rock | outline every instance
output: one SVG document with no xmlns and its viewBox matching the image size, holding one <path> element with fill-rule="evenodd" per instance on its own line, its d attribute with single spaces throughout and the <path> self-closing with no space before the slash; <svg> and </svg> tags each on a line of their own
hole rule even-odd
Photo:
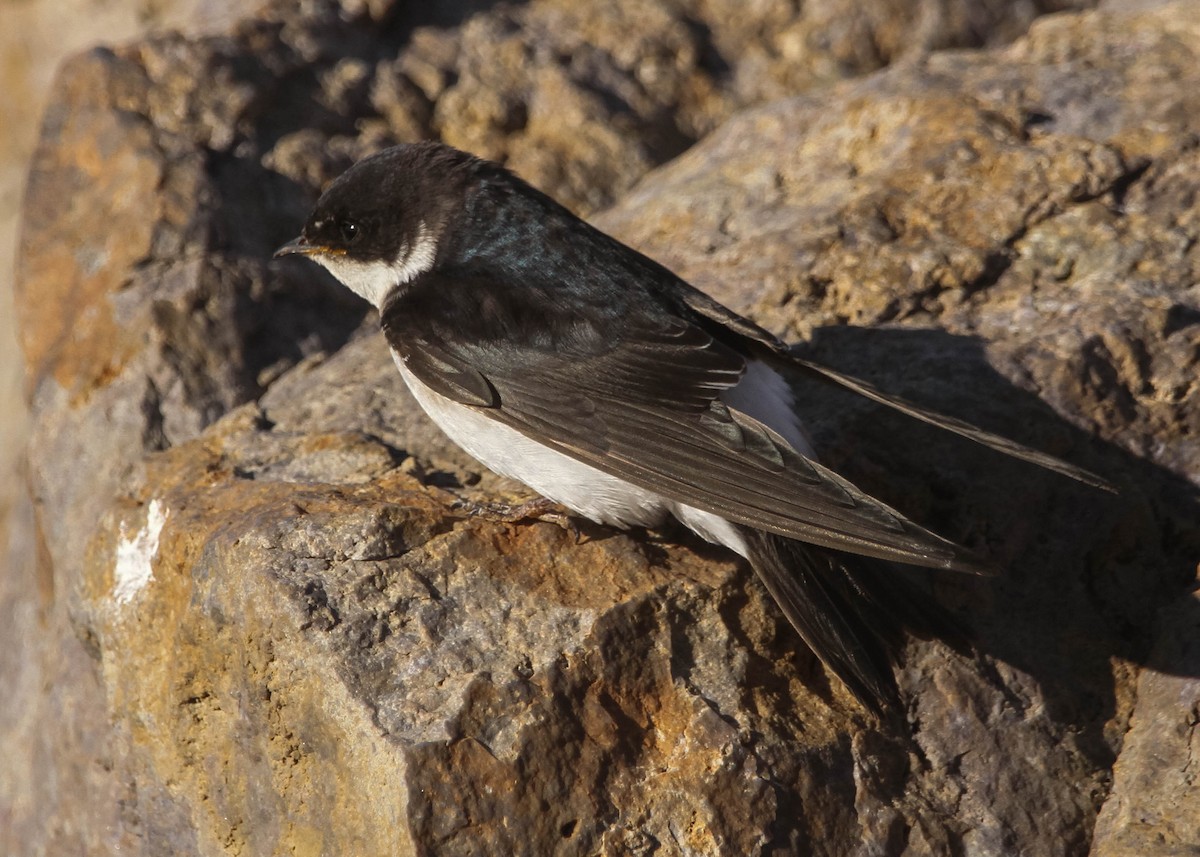
<svg viewBox="0 0 1200 857">
<path fill-rule="evenodd" d="M 1096 853 L 1168 853 L 1195 840 L 1191 807 L 1200 796 L 1186 775 L 1198 665 L 1191 656 L 1158 657 L 1189 640 L 1195 601 L 1182 599 L 1199 555 L 1195 482 L 1200 469 L 1196 377 L 1197 269 L 1192 247 L 1194 178 L 1192 60 L 1198 45 L 1188 23 L 1196 5 L 1169 5 L 1134 17 L 1120 14 L 1047 19 L 1004 53 L 934 55 L 918 69 L 897 70 L 837 88 L 835 114 L 825 98 L 779 103 L 742 115 L 638 188 L 600 222 L 635 246 L 646 247 L 706 290 L 785 334 L 809 338 L 807 349 L 828 363 L 1071 458 L 1079 458 L 1084 429 L 1110 444 L 1104 471 L 1119 479 L 1121 497 L 1108 502 L 992 458 L 943 445 L 919 473 L 897 453 L 929 443 L 927 430 L 884 419 L 862 404 L 817 413 L 818 445 L 861 483 L 899 503 L 952 533 L 973 534 L 1010 572 L 988 595 L 989 611 L 974 610 L 982 652 L 998 660 L 986 691 L 979 675 L 938 675 L 939 666 L 917 666 L 916 740 L 924 763 L 903 786 L 962 826 L 915 822 L 892 802 L 860 794 L 859 812 L 897 824 L 916 853 L 1080 853 L 1088 848 L 1092 817 L 1103 800 L 1113 759 L 1126 783 L 1172 777 L 1152 792 L 1117 790 L 1097 832 Z M 1136 41 L 1159 59 L 1135 73 L 1106 60 Z M 1166 758 L 1150 759 L 1150 725 L 1173 735 Z M 1161 74 L 1183 83 L 1169 92 L 1148 82 Z M 835 326 L 847 321 L 888 326 L 866 330 Z M 1122 754 L 1130 716 L 1139 724 Z M 1014 388 L 1035 390 L 1047 408 Z M 1140 676 L 1120 664 L 1146 664 Z"/>
<path fill-rule="evenodd" d="M 206 0 L 148 4 L 107 0 L 74 0 L 54 4 L 36 1 L 4 4 L 0 41 L 5 96 L 0 102 L 0 250 L 0 592 L 3 662 L 0 667 L 7 698 L 0 705 L 0 735 L 6 761 L 0 792 L 0 854 L 78 852 L 80 837 L 95 836 L 115 821 L 115 784 L 102 766 L 109 727 L 93 715 L 105 705 L 93 662 L 74 641 L 61 599 L 56 601 L 49 562 L 41 562 L 23 454 L 28 433 L 27 406 L 23 396 L 24 368 L 17 343 L 12 288 L 19 214 L 29 158 L 36 142 L 46 94 L 59 60 L 97 42 L 128 39 L 152 29 L 175 27 L 191 32 L 218 27 L 234 18 L 238 0 Z M 70 804 L 77 809 L 61 816 L 55 809 Z M 60 729 L 46 729 L 47 722 L 59 723 Z"/>
<path fill-rule="evenodd" d="M 399 65 L 435 104 L 431 128 L 445 141 L 488 157 L 505 160 L 526 178 L 576 209 L 591 212 L 617 199 L 647 168 L 674 156 L 741 107 L 805 91 L 921 56 L 933 48 L 1005 42 L 1026 29 L 1032 14 L 1064 8 L 1064 4 L 962 3 L 869 4 L 841 2 L 802 6 L 769 0 L 748 8 L 740 2 L 669 4 L 631 1 L 585 12 L 568 0 L 552 0 L 476 17 L 456 35 L 419 30 Z"/>
<path fill-rule="evenodd" d="M 1125 857 L 1195 853 L 1200 844 L 1200 804 L 1196 799 L 1195 761 L 1200 755 L 1200 648 L 1200 612 L 1195 594 L 1163 609 L 1157 618 L 1158 640 L 1146 668 L 1137 680 L 1136 703 L 1120 757 L 1114 766 L 1112 791 L 1097 821 L 1093 854 L 1097 857 Z"/>
<path fill-rule="evenodd" d="M 743 594 L 744 571 L 670 543 L 649 548 L 631 537 L 594 531 L 581 545 L 558 525 L 511 526 L 447 518 L 446 494 L 397 464 L 402 452 L 368 431 L 340 428 L 333 414 L 357 414 L 371 395 L 385 418 L 408 408 L 375 338 L 357 343 L 297 383 L 320 393 L 326 416 L 314 415 L 286 390 L 235 411 L 197 439 L 149 460 L 143 489 L 115 510 L 92 554 L 80 600 L 80 619 L 113 685 L 112 709 L 138 713 L 119 726 L 113 742 L 125 782 L 138 784 L 126 801 L 130 818 L 156 820 L 140 843 L 147 853 L 211 853 L 234 844 L 253 854 L 310 846 L 316 836 L 331 853 L 402 853 L 437 842 L 445 852 L 544 853 L 548 843 L 583 851 L 653 834 L 666 841 L 685 807 L 697 813 L 689 835 L 702 844 L 722 835 L 751 849 L 771 817 L 772 789 L 761 777 L 759 755 L 791 742 L 790 728 L 756 740 L 721 717 L 717 705 L 737 706 L 738 684 L 727 684 L 728 658 L 765 674 L 774 703 L 791 712 L 794 697 L 812 699 L 825 715 L 808 725 L 817 757 L 838 741 L 831 705 L 803 688 L 789 659 L 771 651 L 779 626 L 759 593 Z M 637 775 L 654 767 L 674 782 L 665 793 Z M 750 617 L 735 637 L 721 611 Z M 852 706 L 839 693 L 835 705 L 844 717 Z M 796 776 L 794 750 L 784 767 Z"/>
<path fill-rule="evenodd" d="M 11 478 L 27 436 L 26 409 L 22 394 L 23 368 L 17 344 L 11 284 L 15 263 L 18 221 L 29 158 L 38 139 L 40 119 L 55 69 L 63 58 L 100 42 L 120 41 L 140 36 L 153 29 L 180 28 L 191 33 L 218 28 L 236 19 L 239 5 L 245 12 L 251 4 L 235 0 L 180 0 L 150 4 L 117 0 L 71 0 L 56 3 L 34 2 L 6 3 L 3 10 L 4 25 L 0 32 L 0 56 L 5 57 L 0 76 L 5 96 L 0 105 L 0 177 L 0 518 L 15 501 L 20 478 Z"/>
<path fill-rule="evenodd" d="M 1075 854 L 1157 847 L 1154 832 L 1189 830 L 1185 755 L 1195 725 L 1171 707 L 1198 674 L 1181 641 L 1194 624 L 1194 602 L 1180 597 L 1197 557 L 1196 324 L 1194 110 L 1198 3 L 1048 18 L 1010 48 L 925 55 L 924 48 L 980 41 L 963 6 L 920 6 L 919 20 L 867 7 L 823 20 L 814 6 L 783 23 L 775 7 L 619 5 L 589 15 L 550 1 L 486 10 L 463 25 L 385 3 L 272 7 L 217 39 L 163 38 L 78 58 L 63 71 L 29 186 L 19 294 L 37 425 L 29 461 L 41 561 L 12 565 L 11 632 L 41 641 L 36 675 L 7 656 L 0 668 L 21 680 L 0 721 L 32 739 L 21 764 L 46 772 L 19 800 L 2 793 L 13 853 L 128 853 Z M 505 525 L 452 516 L 452 497 L 518 495 L 447 444 L 412 405 L 362 307 L 307 267 L 265 261 L 271 248 L 291 236 L 319 186 L 361 154 L 402 137 L 437 134 L 497 153 L 582 211 L 599 207 L 716 125 L 712 135 L 639 184 L 600 222 L 833 365 L 1105 472 L 1123 491 L 1115 500 L 821 389 L 801 388 L 827 459 L 918 518 L 993 555 L 1009 573 L 992 585 L 933 575 L 929 587 L 978 634 L 976 655 L 914 641 L 901 670 L 906 726 L 872 724 L 804 649 L 743 568 L 684 535 L 652 540 L 586 527 L 581 540 L 550 523 Z M 894 70 L 744 112 L 745 105 L 900 58 Z M 1172 724 L 1167 762 L 1153 758 L 1157 724 Z M 57 695 L 26 705 L 43 684 Z"/>
</svg>

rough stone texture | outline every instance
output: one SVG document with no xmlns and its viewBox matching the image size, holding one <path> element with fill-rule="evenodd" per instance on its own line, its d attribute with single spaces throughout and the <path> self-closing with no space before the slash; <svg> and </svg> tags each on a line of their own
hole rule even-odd
<svg viewBox="0 0 1200 857">
<path fill-rule="evenodd" d="M 1200 398 L 1196 395 L 1200 309 L 1196 247 L 1195 60 L 1199 44 L 1194 3 L 1127 15 L 1048 18 L 1007 52 L 935 55 L 915 69 L 883 74 L 817 98 L 778 104 L 739 117 L 635 191 L 601 222 L 635 245 L 648 247 L 709 291 L 785 334 L 810 337 L 809 349 L 828 362 L 1071 457 L 1081 455 L 1079 427 L 1111 444 L 1103 470 L 1120 478 L 1120 499 L 1097 498 L 948 443 L 924 463 L 897 455 L 929 443 L 926 429 L 880 419 L 875 410 L 854 404 L 817 429 L 824 449 L 858 480 L 953 532 L 968 534 L 1011 569 L 974 615 L 982 652 L 997 662 L 982 674 L 1004 690 L 999 698 L 930 671 L 911 714 L 925 767 L 916 776 L 955 820 L 935 839 L 927 823 L 899 822 L 886 803 L 865 802 L 909 832 L 912 853 L 1083 853 L 1132 715 L 1136 724 L 1093 848 L 1100 854 L 1191 854 L 1200 846 L 1194 754 L 1200 661 L 1185 643 L 1198 616 L 1193 599 L 1178 600 L 1196 576 Z M 1170 734 L 1168 740 L 1149 748 L 1155 729 Z M 888 324 L 869 331 L 834 324 Z M 1164 776 L 1152 792 L 1136 784 Z M 1010 386 L 1036 391 L 1040 403 Z"/>
<path fill-rule="evenodd" d="M 23 410 L 18 391 L 21 363 L 15 344 L 15 326 L 12 319 L 11 284 L 21 195 L 28 161 L 38 139 L 39 121 L 56 67 L 62 58 L 100 42 L 129 39 L 156 28 L 179 27 L 192 31 L 216 28 L 234 19 L 237 6 L 250 6 L 238 0 L 174 0 L 164 3 L 147 3 L 136 0 L 69 0 L 53 3 L 36 0 L 0 0 L 0 16 L 5 24 L 0 30 L 0 80 L 6 96 L 0 102 L 0 395 L 4 416 L 0 421 L 0 450 L 19 449 L 23 442 L 22 423 L 13 412 Z"/>
<path fill-rule="evenodd" d="M 715 0 L 668 3 L 645 0 L 589 5 L 566 0 L 543 0 L 478 15 L 456 31 L 422 26 L 394 64 L 379 68 L 370 91 L 371 104 L 384 116 L 394 133 L 432 132 L 451 144 L 507 163 L 540 187 L 550 189 L 566 204 L 587 211 L 610 203 L 647 169 L 682 151 L 739 107 L 813 89 L 892 64 L 915 59 L 936 48 L 1004 43 L 1024 31 L 1035 14 L 1093 4 L 1047 0 L 1027 4 L 998 0 L 987 2 L 854 2 L 850 0 L 797 4 L 791 0 Z M 413 96 L 427 98 L 428 110 L 412 110 Z M 396 111 L 396 95 L 406 109 Z"/>
<path fill-rule="evenodd" d="M 978 4 L 862 7 L 822 19 L 815 3 L 781 27 L 773 7 L 623 5 L 587 19 L 562 2 L 487 10 L 460 28 L 386 4 L 282 6 L 218 39 L 166 38 L 77 58 L 62 74 L 29 186 L 19 298 L 38 429 L 30 449 L 35 514 L 25 509 L 1 627 L 43 647 L 0 646 L 3 732 L 21 775 L 0 783 L 0 850 L 8 853 L 829 854 L 1179 854 L 1195 848 L 1196 600 L 1182 597 L 1198 555 L 1196 133 L 1200 3 L 1046 19 L 1010 49 L 922 55 L 924 48 L 972 42 L 970 26 L 922 42 L 903 22 L 966 20 Z M 909 700 L 903 723 L 871 725 L 795 639 L 743 568 L 688 538 L 649 539 L 585 528 L 581 542 L 552 524 L 510 526 L 452 517 L 450 497 L 515 492 L 446 445 L 405 395 L 371 322 L 354 338 L 363 309 L 306 267 L 264 260 L 295 229 L 318 186 L 358 155 L 393 139 L 435 134 L 499 155 L 583 211 L 600 205 L 743 105 L 837 76 L 801 46 L 857 44 L 833 24 L 867 20 L 876 46 L 842 68 L 852 74 L 907 55 L 901 68 L 738 115 L 603 215 L 603 224 L 838 367 L 1104 471 L 1123 491 L 1111 499 L 824 390 L 801 388 L 829 461 L 919 518 L 994 555 L 1010 572 L 992 586 L 940 576 L 930 586 L 980 637 L 976 656 L 915 642 L 899 678 Z"/>
<path fill-rule="evenodd" d="M 1196 801 L 1200 746 L 1200 677 L 1196 676 L 1200 658 L 1200 608 L 1194 595 L 1160 611 L 1158 639 L 1149 659 L 1150 667 L 1139 676 L 1136 692 L 1138 701 L 1121 753 L 1115 765 L 1112 792 L 1097 821 L 1095 857 L 1144 854 L 1200 854 L 1200 801 Z"/>
<path fill-rule="evenodd" d="M 0 733 L 5 763 L 0 771 L 0 854 L 71 853 L 47 828 L 63 792 L 89 796 L 64 826 L 102 828 L 110 778 L 95 764 L 104 754 L 101 738 L 91 743 L 88 724 L 94 721 L 96 737 L 108 732 L 93 714 L 103 706 L 93 662 L 74 644 L 62 611 L 53 609 L 53 583 L 48 573 L 39 574 L 36 531 L 30 499 L 24 490 L 27 477 L 23 453 L 28 429 L 27 408 L 23 393 L 24 367 L 18 350 L 12 288 L 17 228 L 29 158 L 39 136 L 39 118 L 59 60 L 99 41 L 126 39 L 160 27 L 183 27 L 191 31 L 217 27 L 233 18 L 239 0 L 176 0 L 148 3 L 131 0 L 5 0 L 0 6 L 0 78 L 5 96 L 0 100 L 0 637 L 0 670 L 7 699 L 0 706 Z M 54 738 L 40 744 L 35 737 L 47 732 L 46 722 L 62 724 Z"/>
<path fill-rule="evenodd" d="M 23 394 L 23 364 L 17 344 L 12 287 L 21 199 L 29 160 L 39 136 L 40 119 L 55 70 L 62 59 L 99 42 L 130 39 L 151 30 L 173 27 L 193 32 L 215 29 L 235 19 L 238 6 L 249 8 L 252 4 L 238 0 L 171 0 L 162 3 L 133 0 L 0 0 L 0 84 L 5 94 L 0 101 L 0 545 L 9 524 L 10 508 L 22 501 L 23 469 L 22 456 L 27 434 L 27 409 Z M 14 542 L 22 542 L 24 533 L 15 533 Z M 11 515 L 15 521 L 23 513 L 13 510 Z"/>
</svg>

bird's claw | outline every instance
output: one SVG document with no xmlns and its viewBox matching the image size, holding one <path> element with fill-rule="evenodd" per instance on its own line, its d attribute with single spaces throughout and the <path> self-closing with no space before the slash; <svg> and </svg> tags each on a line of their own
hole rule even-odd
<svg viewBox="0 0 1200 857">
<path fill-rule="evenodd" d="M 517 523 L 529 521 L 542 521 L 556 524 L 571 533 L 576 544 L 581 543 L 582 534 L 574 518 L 559 504 L 545 498 L 537 498 L 520 503 L 507 503 L 492 501 L 479 501 L 458 497 L 450 505 L 453 510 L 461 512 L 470 517 L 480 517 L 504 523 Z"/>
</svg>

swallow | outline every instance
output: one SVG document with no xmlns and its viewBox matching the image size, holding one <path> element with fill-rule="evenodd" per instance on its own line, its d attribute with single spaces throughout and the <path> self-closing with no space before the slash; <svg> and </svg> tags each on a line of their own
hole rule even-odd
<svg viewBox="0 0 1200 857">
<path fill-rule="evenodd" d="M 671 518 L 746 559 L 802 640 L 865 706 L 878 712 L 897 698 L 893 667 L 898 642 L 907 634 L 938 634 L 937 610 L 890 563 L 983 574 L 994 569 L 975 553 L 922 527 L 820 463 L 783 370 L 803 372 L 1020 459 L 1103 488 L 1109 485 L 1088 471 L 928 409 L 794 354 L 784 342 L 696 289 L 666 268 L 590 225 L 501 166 L 436 142 L 393 147 L 358 162 L 324 191 L 298 237 L 274 254 L 307 256 L 377 308 L 396 366 L 415 399 L 447 436 L 482 464 L 599 525 L 656 528 Z"/>
</svg>

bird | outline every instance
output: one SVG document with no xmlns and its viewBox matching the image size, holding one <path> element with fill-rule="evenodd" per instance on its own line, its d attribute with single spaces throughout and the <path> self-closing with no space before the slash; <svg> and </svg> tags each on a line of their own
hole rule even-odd
<svg viewBox="0 0 1200 857">
<path fill-rule="evenodd" d="M 490 470 L 523 483 L 546 499 L 602 526 L 657 528 L 674 518 L 709 542 L 724 546 L 746 560 L 800 638 L 866 708 L 878 713 L 898 700 L 894 672 L 898 643 L 907 634 L 936 635 L 944 622 L 928 595 L 908 585 L 892 563 L 977 574 L 992 574 L 991 562 L 921 526 L 820 463 L 785 372 L 795 371 L 843 388 L 1003 452 L 1101 488 L 1112 486 L 1085 469 L 933 411 L 801 356 L 779 338 L 700 291 L 657 262 L 601 231 L 500 165 L 436 141 L 394 146 L 358 161 L 324 190 L 298 236 L 273 254 L 306 256 L 376 308 L 395 364 L 417 403 L 449 438 Z"/>
</svg>

